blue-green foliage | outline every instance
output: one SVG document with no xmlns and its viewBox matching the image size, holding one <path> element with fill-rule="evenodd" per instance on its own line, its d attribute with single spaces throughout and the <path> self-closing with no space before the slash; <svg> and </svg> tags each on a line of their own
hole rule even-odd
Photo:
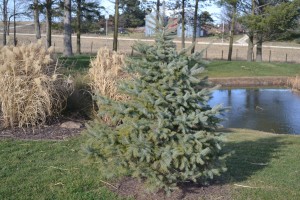
<svg viewBox="0 0 300 200">
<path fill-rule="evenodd" d="M 211 96 L 212 89 L 208 87 L 207 80 L 200 75 L 203 71 L 201 56 L 197 53 L 189 56 L 182 52 L 178 53 L 165 28 L 157 33 L 155 45 L 149 45 L 141 43 L 136 44 L 134 48 L 140 55 L 127 61 L 126 71 L 133 77 L 120 86 L 120 90 L 131 97 L 127 102 L 116 102 L 105 97 L 97 97 L 102 109 L 99 113 L 100 118 L 105 115 L 111 117 L 111 125 L 106 125 L 98 119 L 89 125 L 87 130 L 91 137 L 87 150 L 92 157 L 99 159 L 102 167 L 103 173 L 109 176 L 128 171 L 133 177 L 144 178 L 151 186 L 168 190 L 183 181 L 205 182 L 221 172 L 225 171 L 224 164 L 221 153 L 221 143 L 220 136 L 214 131 L 220 119 L 216 117 L 222 109 L 218 107 L 211 108 L 207 103 Z"/>
</svg>

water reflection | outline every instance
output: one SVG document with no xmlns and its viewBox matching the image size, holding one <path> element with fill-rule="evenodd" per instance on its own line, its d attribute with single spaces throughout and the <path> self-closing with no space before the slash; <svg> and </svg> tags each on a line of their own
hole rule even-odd
<svg viewBox="0 0 300 200">
<path fill-rule="evenodd" d="M 210 105 L 222 104 L 226 107 L 230 107 L 229 112 L 225 113 L 225 118 L 228 118 L 221 124 L 225 127 L 234 128 L 245 128 L 278 133 L 300 134 L 300 95 L 294 93 L 287 89 L 224 89 L 220 90 L 216 90 L 213 94 L 213 97 L 210 101 Z"/>
</svg>

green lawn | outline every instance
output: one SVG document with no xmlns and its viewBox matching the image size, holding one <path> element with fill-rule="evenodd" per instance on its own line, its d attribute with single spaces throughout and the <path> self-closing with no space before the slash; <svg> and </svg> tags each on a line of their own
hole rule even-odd
<svg viewBox="0 0 300 200">
<path fill-rule="evenodd" d="M 60 62 L 63 66 L 65 68 L 66 68 L 72 72 L 78 72 L 84 71 L 89 68 L 89 64 L 91 59 L 95 57 L 95 55 L 91 55 L 84 54 L 80 55 L 75 55 L 71 57 L 63 57 L 60 55 L 58 55 L 58 58 Z"/>
<path fill-rule="evenodd" d="M 0 140 L 0 195 L 1 199 L 114 199 L 118 199 L 117 196 L 106 189 L 101 181 L 101 176 L 94 167 L 85 164 L 81 151 L 82 145 L 87 138 L 84 136 L 79 136 L 66 141 L 37 141 L 7 140 Z M 230 184 L 231 186 L 234 199 L 297 199 L 300 195 L 300 182 L 298 177 L 300 176 L 300 137 L 288 135 L 279 135 L 267 134 L 253 131 L 239 130 L 232 133 L 226 133 L 227 137 L 226 148 L 235 152 L 227 161 L 228 171 L 224 176 L 224 184 Z"/>
<path fill-rule="evenodd" d="M 229 61 L 211 61 L 207 66 L 207 71 L 205 74 L 210 77 L 243 77 L 266 76 L 291 76 L 300 75 L 300 64 L 282 63 L 269 63 L 265 62 L 259 63 L 255 62 L 237 61 L 227 62 Z"/>
<path fill-rule="evenodd" d="M 81 146 L 85 139 L 82 135 L 81 137 L 72 138 L 70 141 L 32 141 L 10 140 L 0 140 L 0 195 L 0 199 L 74 199 L 118 199 L 116 195 L 110 192 L 104 187 L 101 181 L 101 177 L 95 168 L 84 164 L 83 157 L 80 152 Z"/>
<path fill-rule="evenodd" d="M 226 176 L 232 185 L 233 189 L 234 199 L 268 199 L 272 200 L 285 199 L 299 199 L 300 195 L 300 180 L 299 182 L 300 172 L 299 168 L 300 164 L 300 136 L 284 135 L 277 135 L 261 133 L 254 131 L 245 131 L 240 130 L 228 136 L 227 147 L 235 151 L 235 154 L 229 158 L 227 163 L 228 167 L 228 173 Z"/>
<path fill-rule="evenodd" d="M 212 61 L 208 63 L 205 74 L 210 77 L 242 77 L 265 76 L 291 76 L 300 75 L 300 64 L 284 63 L 275 63 L 261 62 L 263 63 L 240 61 L 231 61 L 233 62 L 215 60 L 217 61 Z M 73 74 L 73 73 L 85 71 L 89 66 L 90 59 L 96 55 L 90 56 L 92 55 L 77 55 L 69 58 L 61 57 L 59 58 L 63 63 L 66 68 L 68 68 L 67 73 Z"/>
</svg>

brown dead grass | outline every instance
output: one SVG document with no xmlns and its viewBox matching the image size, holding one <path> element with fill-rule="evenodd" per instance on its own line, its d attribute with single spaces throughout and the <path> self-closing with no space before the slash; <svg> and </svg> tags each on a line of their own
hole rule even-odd
<svg viewBox="0 0 300 200">
<path fill-rule="evenodd" d="M 291 87 L 293 89 L 291 90 L 300 91 L 300 76 L 294 76 L 296 77 L 292 77 L 288 78 L 287 83 L 287 85 Z"/>
<path fill-rule="evenodd" d="M 94 94 L 99 94 L 115 100 L 122 100 L 128 98 L 120 93 L 119 94 L 117 84 L 118 84 L 118 80 L 122 79 L 127 75 L 123 72 L 123 68 L 125 64 L 125 56 L 114 51 L 112 51 L 107 48 L 100 48 L 95 59 L 92 59 L 90 63 L 90 68 L 88 73 L 90 80 L 90 85 Z"/>
<path fill-rule="evenodd" d="M 71 84 L 56 72 L 57 68 L 56 62 L 51 57 L 51 49 L 46 49 L 39 43 L 17 46 L 5 46 L 0 49 L 0 98 L 3 123 L 3 127 L 12 127 L 16 126 L 21 127 L 38 126 L 44 124 L 49 117 L 59 114 L 64 107 L 67 97 L 71 90 Z"/>
<path fill-rule="evenodd" d="M 90 68 L 88 74 L 90 81 L 90 86 L 94 95 L 100 95 L 118 101 L 123 101 L 129 98 L 127 95 L 121 94 L 118 90 L 118 82 L 122 79 L 124 79 L 128 76 L 124 73 L 123 68 L 125 64 L 125 56 L 119 53 L 112 51 L 107 48 L 99 48 L 96 58 L 91 60 L 90 64 Z M 100 119 L 104 122 L 111 125 L 111 120 L 109 116 L 104 116 Z M 96 103 L 99 110 L 103 109 L 101 102 L 97 101 Z"/>
<path fill-rule="evenodd" d="M 269 62 L 269 57 L 271 62 L 285 62 L 300 63 L 300 49 L 275 48 L 263 47 L 263 61 Z M 112 39 L 107 38 L 103 37 L 99 37 L 99 35 L 90 35 L 98 39 L 92 38 L 81 38 L 82 46 L 82 53 L 96 53 L 100 48 L 107 47 L 108 49 L 112 49 Z M 212 45 L 196 44 L 196 50 L 199 51 L 203 50 L 203 57 L 209 59 L 222 59 L 222 50 L 223 52 L 223 59 L 226 60 L 228 53 L 228 45 Z M 232 60 L 246 60 L 247 56 L 247 45 L 242 46 L 234 46 L 233 51 Z M 122 40 L 121 36 L 118 45 L 118 51 L 122 53 L 127 55 L 131 54 L 132 50 L 131 46 L 134 44 L 134 41 Z M 56 52 L 63 52 L 63 37 L 53 36 L 52 40 L 55 53 Z M 36 41 L 35 36 L 29 36 L 17 35 L 18 40 L 19 44 L 24 43 L 28 44 Z M 197 41 L 200 42 L 208 42 L 212 40 L 211 39 L 203 38 L 198 38 Z M 177 45 L 177 49 L 181 49 L 179 38 L 174 38 L 178 41 Z M 75 52 L 76 46 L 76 40 L 77 39 L 73 38 L 73 46 Z M 275 43 L 279 46 L 284 45 L 291 46 L 286 43 Z M 299 44 L 291 45 L 300 48 Z M 264 43 L 267 45 L 273 45 L 273 43 Z M 2 38 L 0 38 L 0 45 L 2 42 Z M 215 42 L 221 42 L 218 40 L 213 40 Z M 146 43 L 154 43 L 150 41 Z M 187 43 L 186 46 L 187 46 L 191 43 Z M 208 47 L 207 52 L 205 49 Z M 151 38 L 145 38 L 148 39 L 153 39 Z M 42 38 L 45 39 L 45 37 Z"/>
</svg>

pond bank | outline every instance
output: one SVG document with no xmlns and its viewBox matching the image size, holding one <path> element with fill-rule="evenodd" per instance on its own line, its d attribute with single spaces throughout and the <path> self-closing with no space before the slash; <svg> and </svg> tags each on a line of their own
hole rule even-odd
<svg viewBox="0 0 300 200">
<path fill-rule="evenodd" d="M 274 77 L 228 77 L 222 78 L 224 77 L 216 78 L 209 78 L 209 81 L 213 83 L 214 84 L 220 85 L 223 87 L 283 87 L 287 86 L 287 81 L 289 77 L 285 76 L 278 76 Z"/>
</svg>

